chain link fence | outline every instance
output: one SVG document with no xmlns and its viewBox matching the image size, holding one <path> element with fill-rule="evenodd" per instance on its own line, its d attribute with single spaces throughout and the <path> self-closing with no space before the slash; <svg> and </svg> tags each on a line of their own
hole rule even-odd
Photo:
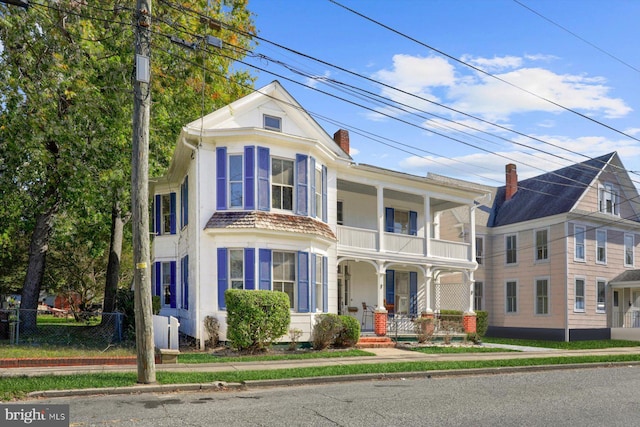
<svg viewBox="0 0 640 427">
<path fill-rule="evenodd" d="M 0 343 L 13 345 L 24 344 L 61 346 L 81 348 L 103 348 L 113 344 L 121 343 L 124 339 L 123 322 L 125 316 L 121 313 L 84 312 L 72 314 L 22 309 L 1 309 L 0 314 Z"/>
</svg>

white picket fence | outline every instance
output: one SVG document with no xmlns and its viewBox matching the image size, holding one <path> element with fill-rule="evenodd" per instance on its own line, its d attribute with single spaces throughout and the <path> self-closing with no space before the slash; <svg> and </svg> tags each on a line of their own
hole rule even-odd
<svg viewBox="0 0 640 427">
<path fill-rule="evenodd" d="M 154 341 L 155 347 L 159 349 L 164 349 L 179 350 L 179 338 L 178 340 L 179 324 L 178 319 L 172 316 L 165 316 L 153 315 Z"/>
</svg>

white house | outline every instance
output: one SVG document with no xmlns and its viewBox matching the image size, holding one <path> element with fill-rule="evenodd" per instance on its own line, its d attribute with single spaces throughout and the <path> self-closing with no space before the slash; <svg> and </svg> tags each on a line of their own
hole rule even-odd
<svg viewBox="0 0 640 427">
<path fill-rule="evenodd" d="M 385 334 L 388 312 L 397 317 L 436 312 L 441 309 L 463 309 L 473 321 L 473 273 L 477 266 L 474 243 L 440 240 L 440 213 L 465 206 L 471 219 L 469 232 L 474 235 L 476 202 L 487 195 L 486 187 L 435 176 L 421 177 L 368 165 L 357 165 L 349 155 L 349 133 L 339 129 L 332 139 L 278 82 L 273 83 L 183 127 L 167 175 L 151 181 L 155 238 L 152 247 L 154 293 L 162 298 L 161 314 L 179 317 L 181 331 L 203 342 L 207 337 L 203 327 L 205 316 L 215 316 L 221 324 L 221 339 L 226 340 L 226 317 L 224 291 L 229 288 L 260 289 L 286 292 L 289 296 L 292 320 L 291 326 L 305 331 L 302 340 L 309 340 L 316 313 L 327 312 L 353 315 L 363 322 L 363 329 Z M 440 284 L 440 277 L 456 271 L 462 278 L 459 283 Z M 376 313 L 362 310 L 366 306 Z"/>
</svg>

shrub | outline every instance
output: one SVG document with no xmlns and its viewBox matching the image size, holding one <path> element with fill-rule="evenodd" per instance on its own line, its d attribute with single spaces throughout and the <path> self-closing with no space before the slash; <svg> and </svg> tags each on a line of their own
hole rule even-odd
<svg viewBox="0 0 640 427">
<path fill-rule="evenodd" d="M 360 324 L 356 318 L 351 316 L 345 315 L 340 315 L 339 319 L 341 322 L 342 326 L 340 330 L 335 338 L 334 345 L 338 347 L 354 347 L 358 341 L 360 336 Z"/>
<path fill-rule="evenodd" d="M 295 351 L 297 348 L 299 338 L 302 336 L 303 332 L 302 330 L 295 328 L 291 328 L 293 329 L 289 329 L 289 334 L 290 340 L 289 347 L 288 347 L 290 351 Z"/>
<path fill-rule="evenodd" d="M 343 327 L 341 318 L 336 314 L 321 314 L 316 316 L 316 322 L 313 328 L 312 337 L 312 346 L 314 350 L 323 350 L 330 346 L 336 339 Z"/>
<path fill-rule="evenodd" d="M 424 343 L 429 342 L 432 340 L 435 330 L 435 320 L 436 319 L 432 318 L 421 317 L 414 320 L 414 325 L 417 341 L 420 343 Z"/>
<path fill-rule="evenodd" d="M 253 353 L 266 350 L 275 341 L 286 333 L 289 327 L 290 321 L 289 299 L 287 293 L 261 290 L 241 290 L 231 289 L 224 292 L 227 309 L 227 338 L 233 348 L 242 351 Z"/>
<path fill-rule="evenodd" d="M 467 333 L 466 339 L 476 345 L 481 343 L 481 336 L 476 332 L 470 332 L 472 333 Z"/>
<path fill-rule="evenodd" d="M 204 327 L 209 337 L 205 343 L 205 346 L 209 348 L 214 348 L 218 345 L 219 339 L 219 332 L 220 326 L 219 322 L 217 318 L 213 316 L 206 316 L 204 320 Z"/>
<path fill-rule="evenodd" d="M 476 330 L 479 336 L 481 337 L 485 335 L 487 331 L 488 327 L 488 312 L 486 311 L 476 311 Z"/>
</svg>

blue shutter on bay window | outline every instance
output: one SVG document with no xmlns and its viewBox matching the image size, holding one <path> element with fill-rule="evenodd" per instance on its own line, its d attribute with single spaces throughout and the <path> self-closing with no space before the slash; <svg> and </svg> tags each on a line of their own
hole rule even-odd
<svg viewBox="0 0 640 427">
<path fill-rule="evenodd" d="M 308 181 L 309 177 L 308 170 L 308 164 L 307 160 L 308 156 L 300 154 L 296 154 L 296 178 L 295 182 L 296 194 L 296 206 L 295 213 L 299 215 L 307 215 L 308 211 Z"/>
<path fill-rule="evenodd" d="M 227 185 L 226 181 L 227 175 L 226 171 L 227 167 L 227 152 L 226 147 L 218 147 L 216 150 L 216 210 L 227 210 L 227 190 L 226 192 Z"/>
<path fill-rule="evenodd" d="M 322 221 L 326 223 L 328 219 L 328 213 L 327 180 L 327 168 L 324 164 L 322 167 L 322 215 L 321 217 Z"/>
<path fill-rule="evenodd" d="M 155 195 L 155 199 L 154 208 L 155 212 L 154 219 L 154 229 L 155 235 L 159 236 L 161 233 L 161 195 Z"/>
<path fill-rule="evenodd" d="M 317 308 L 316 301 L 317 297 L 316 292 L 316 288 L 317 274 L 322 272 L 317 272 L 316 264 L 316 260 L 317 254 L 310 254 L 310 269 L 311 267 L 310 282 L 311 284 L 310 289 L 311 311 L 315 311 L 316 306 Z"/>
<path fill-rule="evenodd" d="M 269 175 L 270 169 L 270 153 L 269 148 L 261 147 L 257 147 L 257 167 L 258 171 L 257 196 L 257 210 L 269 211 L 270 209 L 271 198 L 270 191 L 270 179 Z"/>
<path fill-rule="evenodd" d="M 392 208 L 385 208 L 385 231 L 391 233 L 395 232 L 394 231 L 394 209 Z"/>
<path fill-rule="evenodd" d="M 298 312 L 303 313 L 307 313 L 310 311 L 309 304 L 309 254 L 305 252 L 298 252 Z"/>
<path fill-rule="evenodd" d="M 315 172 L 316 166 L 315 158 L 310 157 L 310 175 L 309 179 L 310 189 L 310 203 L 309 216 L 313 218 L 317 217 L 317 211 L 318 207 L 316 201 L 315 192 L 316 194 L 316 187 Z"/>
<path fill-rule="evenodd" d="M 244 248 L 244 281 L 245 281 L 244 285 L 246 290 L 255 290 L 255 248 Z"/>
<path fill-rule="evenodd" d="M 270 249 L 259 249 L 259 290 L 271 290 L 271 273 L 272 253 Z"/>
<path fill-rule="evenodd" d="M 176 222 L 176 194 L 177 193 L 174 192 L 170 193 L 170 234 L 176 234 L 177 223 Z"/>
<path fill-rule="evenodd" d="M 323 292 L 323 312 L 327 313 L 328 311 L 328 257 L 324 256 L 323 259 L 323 280 L 322 284 Z"/>
<path fill-rule="evenodd" d="M 410 305 L 410 314 L 415 316 L 417 313 L 417 272 L 409 272 L 409 283 Z"/>
<path fill-rule="evenodd" d="M 386 304 L 395 304 L 395 270 L 387 270 L 386 273 Z"/>
<path fill-rule="evenodd" d="M 157 296 L 161 296 L 161 292 L 162 272 L 162 263 L 160 262 L 155 262 L 155 291 L 154 295 Z"/>
<path fill-rule="evenodd" d="M 170 261 L 170 285 L 169 289 L 170 293 L 170 308 L 176 308 L 177 304 L 177 300 L 176 299 L 177 295 L 176 284 L 176 261 Z"/>
<path fill-rule="evenodd" d="M 417 234 L 417 212 L 413 211 L 409 211 L 409 235 L 416 236 Z"/>
<path fill-rule="evenodd" d="M 183 257 L 181 269 L 182 269 L 182 281 L 183 285 L 182 294 L 182 308 L 188 311 L 189 305 L 189 256 L 187 255 Z"/>
<path fill-rule="evenodd" d="M 227 289 L 228 278 L 227 277 L 227 248 L 218 248 L 217 253 L 217 270 L 218 292 L 218 303 L 219 309 L 224 310 L 226 309 L 226 306 L 224 294 Z"/>
<path fill-rule="evenodd" d="M 244 209 L 247 210 L 255 210 L 255 146 L 246 146 L 244 150 L 244 163 L 245 161 L 244 170 Z"/>
</svg>

